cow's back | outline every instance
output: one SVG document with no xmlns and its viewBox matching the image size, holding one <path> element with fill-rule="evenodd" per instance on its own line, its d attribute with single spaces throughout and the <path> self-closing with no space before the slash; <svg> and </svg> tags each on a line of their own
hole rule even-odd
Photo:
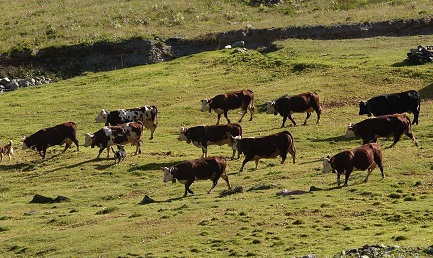
<svg viewBox="0 0 433 258">
<path fill-rule="evenodd" d="M 58 145 L 63 143 L 66 138 L 73 140 L 77 139 L 76 138 L 76 132 L 77 128 L 75 123 L 73 122 L 67 122 L 67 123 L 56 125 L 56 126 L 40 130 L 39 133 L 39 137 L 45 141 L 50 145 Z"/>
</svg>

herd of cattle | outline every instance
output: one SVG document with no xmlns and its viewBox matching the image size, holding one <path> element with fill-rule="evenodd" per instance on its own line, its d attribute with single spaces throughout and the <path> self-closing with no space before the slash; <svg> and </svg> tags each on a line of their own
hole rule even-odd
<svg viewBox="0 0 433 258">
<path fill-rule="evenodd" d="M 242 137 L 242 128 L 239 124 L 249 110 L 252 121 L 254 113 L 254 94 L 250 89 L 216 95 L 215 98 L 202 100 L 202 107 L 201 111 L 214 110 L 218 116 L 216 125 L 204 125 L 187 128 L 182 127 L 178 139 L 194 145 L 202 149 L 202 158 L 186 161 L 171 167 L 163 167 L 164 177 L 163 182 L 177 181 L 185 184 L 185 196 L 189 193 L 194 193 L 188 188 L 197 179 L 212 179 L 213 184 L 209 192 L 215 187 L 220 177 L 226 181 L 229 189 L 232 189 L 225 171 L 227 160 L 223 157 L 207 157 L 207 149 L 209 145 L 230 145 L 233 151 L 232 159 L 244 153 L 244 157 L 240 171 L 241 172 L 247 162 L 254 160 L 257 169 L 259 160 L 263 158 L 274 158 L 278 156 L 282 158 L 281 163 L 285 162 L 288 152 L 291 156 L 294 164 L 296 157 L 296 150 L 293 136 L 286 130 L 271 135 L 258 137 Z M 420 95 L 416 90 L 377 96 L 359 104 L 360 111 L 359 116 L 364 114 L 377 116 L 366 119 L 356 124 L 350 124 L 346 133 L 346 137 L 361 137 L 363 145 L 354 149 L 341 152 L 331 157 L 323 158 L 323 172 L 333 171 L 337 173 L 337 182 L 340 186 L 340 175 L 345 174 L 344 186 L 353 170 L 368 170 L 366 181 L 374 168 L 378 165 L 384 178 L 381 149 L 376 142 L 379 137 L 394 137 L 394 141 L 390 147 L 394 146 L 404 133 L 417 145 L 416 140 L 412 133 L 410 120 L 408 116 L 402 113 L 406 112 L 414 114 L 413 124 L 418 124 L 418 119 L 420 108 Z M 154 106 L 144 106 L 139 108 L 110 111 L 101 110 L 95 121 L 105 123 L 104 127 L 92 134 L 86 132 L 84 147 L 99 147 L 98 159 L 105 148 L 110 157 L 110 146 L 130 143 L 136 146 L 135 154 L 142 153 L 140 148 L 142 132 L 145 128 L 150 129 L 152 140 L 157 124 L 158 109 Z M 283 96 L 273 101 L 267 102 L 267 114 L 280 114 L 283 118 L 282 129 L 288 117 L 295 126 L 296 124 L 291 115 L 295 113 L 306 113 L 305 125 L 312 112 L 316 112 L 318 124 L 322 112 L 318 95 L 314 91 L 292 96 Z M 30 148 L 37 150 L 41 157 L 45 158 L 46 150 L 49 146 L 66 144 L 64 152 L 74 143 L 79 151 L 79 145 L 76 136 L 76 125 L 72 121 L 52 127 L 43 129 L 23 139 L 23 149 Z M 232 123 L 228 117 L 228 110 L 242 109 L 242 114 L 237 123 Z M 218 124 L 223 113 L 228 123 L 223 125 Z"/>
</svg>

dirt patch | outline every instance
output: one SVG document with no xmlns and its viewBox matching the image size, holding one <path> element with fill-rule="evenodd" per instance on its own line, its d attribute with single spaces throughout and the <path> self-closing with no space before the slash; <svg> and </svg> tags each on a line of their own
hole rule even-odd
<svg viewBox="0 0 433 258">
<path fill-rule="evenodd" d="M 247 49 L 258 49 L 263 52 L 271 52 L 276 50 L 274 41 L 291 38 L 328 40 L 358 38 L 367 38 L 381 36 L 387 36 L 391 37 L 433 34 L 431 28 L 433 20 L 429 17 L 421 19 L 401 20 L 327 26 L 320 25 L 314 26 L 292 27 L 265 29 L 248 29 L 209 34 L 199 39 L 170 38 L 164 41 L 158 38 L 152 40 L 139 38 L 134 38 L 118 43 L 101 42 L 91 45 L 76 45 L 57 48 L 53 47 L 37 50 L 26 49 L 22 51 L 15 51 L 0 56 L 0 73 L 4 76 L 10 75 L 11 71 L 17 71 L 19 67 L 24 70 L 41 70 L 65 78 L 76 76 L 88 71 L 96 72 L 112 70 L 135 66 L 150 64 L 171 60 L 180 57 L 207 51 L 217 50 L 235 42 L 244 41 Z"/>
</svg>

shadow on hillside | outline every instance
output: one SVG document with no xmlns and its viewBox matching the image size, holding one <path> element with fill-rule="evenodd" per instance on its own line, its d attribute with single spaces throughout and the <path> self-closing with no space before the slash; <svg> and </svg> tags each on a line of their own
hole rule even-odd
<svg viewBox="0 0 433 258">
<path fill-rule="evenodd" d="M 432 84 L 428 85 L 425 87 L 419 90 L 420 95 L 422 100 L 429 100 L 433 99 L 433 82 Z"/>
</svg>

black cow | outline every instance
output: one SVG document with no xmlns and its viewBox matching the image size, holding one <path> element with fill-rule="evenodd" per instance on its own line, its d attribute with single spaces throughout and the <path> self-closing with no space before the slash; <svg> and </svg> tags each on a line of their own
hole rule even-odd
<svg viewBox="0 0 433 258">
<path fill-rule="evenodd" d="M 361 101 L 359 104 L 359 115 L 367 114 L 369 116 L 373 115 L 378 116 L 397 113 L 402 113 L 406 112 L 414 114 L 414 119 L 412 124 L 418 124 L 418 118 L 420 110 L 420 94 L 415 90 L 410 90 L 404 92 L 388 94 L 377 96 L 372 98 L 367 101 Z"/>
</svg>

